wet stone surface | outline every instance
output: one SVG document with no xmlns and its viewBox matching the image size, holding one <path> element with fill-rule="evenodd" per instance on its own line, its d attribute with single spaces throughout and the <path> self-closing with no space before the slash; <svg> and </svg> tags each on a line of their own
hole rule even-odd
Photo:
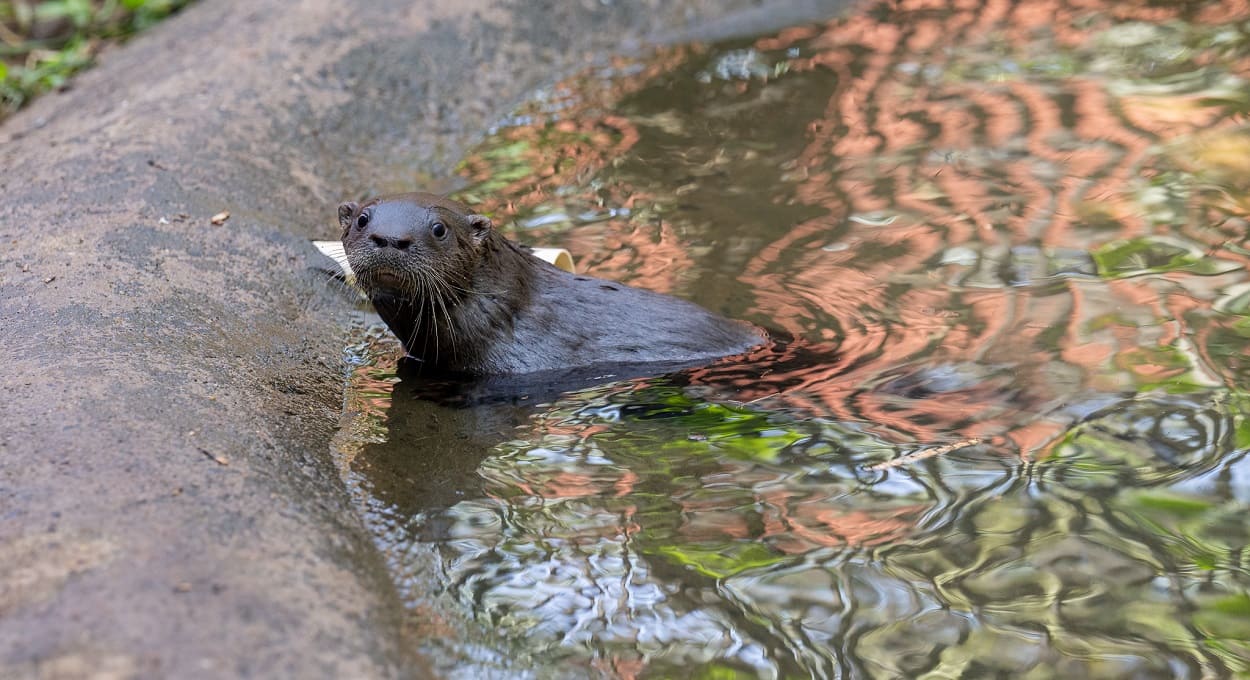
<svg viewBox="0 0 1250 680">
<path fill-rule="evenodd" d="M 463 198 L 496 217 L 520 241 L 569 248 L 584 271 L 669 293 L 792 335 L 795 340 L 735 361 L 671 376 L 607 383 L 549 398 L 449 407 L 394 375 L 398 346 L 375 326 L 351 350 L 344 428 L 335 444 L 344 475 L 406 597 L 413 625 L 438 665 L 544 677 L 985 677 L 1198 678 L 1250 673 L 1249 426 L 1247 224 L 1250 207 L 1250 13 L 1242 4 L 1002 3 L 976 9 L 906 2 L 864 5 L 840 20 L 748 40 L 670 48 L 562 83 L 523 107 L 462 162 Z"/>
</svg>

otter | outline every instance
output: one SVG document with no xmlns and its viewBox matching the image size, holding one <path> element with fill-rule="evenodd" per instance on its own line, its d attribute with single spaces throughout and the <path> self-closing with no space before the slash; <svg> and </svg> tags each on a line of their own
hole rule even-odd
<svg viewBox="0 0 1250 680">
<path fill-rule="evenodd" d="M 482 377 L 519 375 L 612 365 L 661 364 L 667 366 L 694 366 L 746 351 L 766 341 L 763 333 L 747 323 L 721 318 L 688 301 L 602 279 L 572 274 L 539 259 L 495 230 L 490 219 L 455 201 L 425 192 L 375 198 L 364 203 L 346 202 L 338 207 L 343 247 L 360 288 L 421 370 Z"/>
</svg>

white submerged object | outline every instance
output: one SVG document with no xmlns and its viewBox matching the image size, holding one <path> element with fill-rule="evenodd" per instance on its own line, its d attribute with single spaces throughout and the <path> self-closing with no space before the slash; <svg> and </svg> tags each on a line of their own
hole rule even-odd
<svg viewBox="0 0 1250 680">
<path fill-rule="evenodd" d="M 313 241 L 313 245 L 324 255 L 331 259 L 338 265 L 344 276 L 347 283 L 353 285 L 355 284 L 355 276 L 348 261 L 343 244 L 339 241 Z"/>
<path fill-rule="evenodd" d="M 558 248 L 544 248 L 534 247 L 530 249 L 534 256 L 570 273 L 576 273 L 575 266 L 572 256 L 566 249 Z"/>
<path fill-rule="evenodd" d="M 355 277 L 347 258 L 344 247 L 341 241 L 313 241 L 313 245 L 323 254 L 335 262 L 341 270 L 348 284 L 355 285 Z M 535 247 L 530 249 L 534 256 L 570 273 L 575 273 L 575 266 L 572 256 L 566 249 L 558 248 L 539 248 Z"/>
</svg>

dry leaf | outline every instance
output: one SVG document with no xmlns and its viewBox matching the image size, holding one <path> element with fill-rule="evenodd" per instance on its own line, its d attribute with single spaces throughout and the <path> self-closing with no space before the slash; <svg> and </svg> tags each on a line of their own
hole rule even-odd
<svg viewBox="0 0 1250 680">
<path fill-rule="evenodd" d="M 229 465 L 229 459 L 223 456 L 222 457 L 200 447 L 199 451 L 204 455 L 218 464 L 224 466 Z"/>
</svg>

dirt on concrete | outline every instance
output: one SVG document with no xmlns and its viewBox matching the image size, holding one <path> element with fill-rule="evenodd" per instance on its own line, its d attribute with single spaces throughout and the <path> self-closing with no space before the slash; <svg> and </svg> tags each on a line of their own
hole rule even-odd
<svg viewBox="0 0 1250 680">
<path fill-rule="evenodd" d="M 335 237 L 335 203 L 383 189 L 410 188 L 446 177 L 461 151 L 532 89 L 568 75 L 600 54 L 638 49 L 651 38 L 712 37 L 771 28 L 835 12 L 838 2 L 729 0 L 528 2 L 355 0 L 204 0 L 108 57 L 63 93 L 46 97 L 0 126 L 0 593 L 0 677 L 407 677 L 427 674 L 404 639 L 403 614 L 382 561 L 345 494 L 328 445 L 339 416 L 343 382 L 342 347 L 349 305 L 315 270 L 309 239 Z"/>
</svg>

